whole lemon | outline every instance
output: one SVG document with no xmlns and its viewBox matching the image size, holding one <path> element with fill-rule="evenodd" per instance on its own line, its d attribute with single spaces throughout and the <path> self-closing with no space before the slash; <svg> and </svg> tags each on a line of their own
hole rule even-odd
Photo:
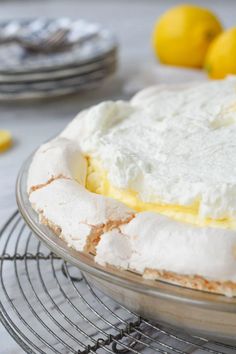
<svg viewBox="0 0 236 354">
<path fill-rule="evenodd" d="M 236 27 L 228 30 L 224 32 L 214 40 L 210 46 L 206 56 L 205 65 L 206 70 L 207 70 L 210 77 L 213 78 L 219 79 L 223 78 L 229 74 L 236 74 Z"/>
<path fill-rule="evenodd" d="M 221 24 L 215 15 L 208 10 L 197 6 L 189 5 L 180 5 L 172 8 L 163 14 L 155 26 L 152 39 L 154 50 L 157 57 L 159 57 L 160 61 L 166 64 L 180 66 L 193 67 L 198 68 L 203 66 L 206 53 L 209 46 L 212 41 L 222 30 Z"/>
</svg>

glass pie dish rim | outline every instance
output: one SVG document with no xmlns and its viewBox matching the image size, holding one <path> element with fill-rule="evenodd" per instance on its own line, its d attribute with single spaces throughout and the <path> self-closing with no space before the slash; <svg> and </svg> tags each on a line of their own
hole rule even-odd
<svg viewBox="0 0 236 354">
<path fill-rule="evenodd" d="M 174 301 L 181 303 L 189 303 L 195 306 L 202 307 L 224 312 L 236 313 L 236 297 L 228 297 L 224 295 L 188 288 L 174 284 L 161 280 L 146 280 L 141 275 L 130 270 L 121 270 L 117 268 L 109 266 L 101 266 L 93 261 L 93 256 L 74 250 L 67 246 L 66 242 L 53 233 L 49 228 L 39 223 L 38 219 L 38 215 L 33 209 L 29 201 L 26 187 L 28 171 L 33 155 L 32 153 L 23 164 L 18 174 L 16 185 L 16 199 L 19 210 L 25 222 L 37 237 L 53 252 L 65 260 L 79 268 L 80 270 L 98 278 L 134 291 L 145 294 L 151 297 L 156 297 Z"/>
</svg>

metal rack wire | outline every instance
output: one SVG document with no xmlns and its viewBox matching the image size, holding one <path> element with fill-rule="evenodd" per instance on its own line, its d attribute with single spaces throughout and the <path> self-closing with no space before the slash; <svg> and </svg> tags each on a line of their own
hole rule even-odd
<svg viewBox="0 0 236 354">
<path fill-rule="evenodd" d="M 0 232 L 0 318 L 2 323 L 22 348 L 28 353 L 34 353 L 49 354 L 54 353 L 67 354 L 114 353 L 118 354 L 131 353 L 179 353 L 207 353 L 216 354 L 235 353 L 236 348 L 231 346 L 213 342 L 155 324 L 142 318 L 126 309 L 90 286 L 85 276 L 76 268 L 65 262 L 46 248 L 34 237 L 17 212 L 15 212 Z"/>
</svg>

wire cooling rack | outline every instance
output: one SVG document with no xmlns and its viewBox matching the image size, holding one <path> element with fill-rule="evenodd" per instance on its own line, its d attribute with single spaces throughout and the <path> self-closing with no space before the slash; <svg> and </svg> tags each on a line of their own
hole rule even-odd
<svg viewBox="0 0 236 354">
<path fill-rule="evenodd" d="M 27 353 L 66 354 L 114 353 L 118 354 L 131 353 L 163 353 L 193 353 L 197 354 L 206 353 L 216 354 L 235 353 L 236 347 L 213 342 L 155 324 L 142 318 L 123 307 L 90 286 L 85 277 L 78 269 L 70 265 L 51 252 L 35 238 L 20 216 L 18 212 L 15 212 L 0 232 L 0 318 L 3 324 L 18 343 Z"/>
</svg>

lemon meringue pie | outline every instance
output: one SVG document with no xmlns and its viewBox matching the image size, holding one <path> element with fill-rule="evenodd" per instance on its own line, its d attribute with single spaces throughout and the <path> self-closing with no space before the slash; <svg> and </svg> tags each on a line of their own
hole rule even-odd
<svg viewBox="0 0 236 354">
<path fill-rule="evenodd" d="M 72 247 L 79 251 L 89 252 L 95 255 L 95 261 L 105 266 L 109 265 L 138 272 L 148 279 L 160 279 L 197 289 L 222 293 L 231 296 L 236 294 L 236 77 L 231 77 L 225 80 L 206 82 L 201 84 L 173 86 L 159 86 L 146 89 L 135 95 L 131 101 L 104 102 L 82 112 L 72 121 L 58 137 L 40 147 L 33 157 L 28 176 L 28 190 L 30 202 L 39 215 L 41 221 L 50 227 Z"/>
</svg>

